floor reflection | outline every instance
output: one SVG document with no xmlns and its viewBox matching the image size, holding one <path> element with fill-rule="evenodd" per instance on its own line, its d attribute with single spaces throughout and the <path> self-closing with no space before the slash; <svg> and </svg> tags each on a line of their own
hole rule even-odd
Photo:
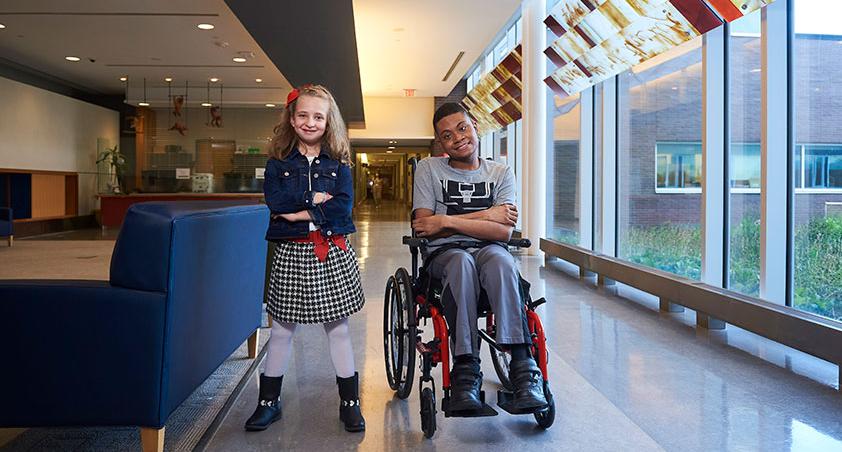
<svg viewBox="0 0 842 452">
<path fill-rule="evenodd" d="M 665 315 L 656 310 L 658 303 L 620 287 L 619 292 L 630 298 L 612 296 L 581 281 L 562 263 L 545 264 L 541 257 L 519 255 L 523 276 L 532 282 L 533 298 L 546 297 L 549 302 L 538 308 L 548 337 L 550 378 L 558 409 L 555 425 L 545 432 L 537 428 L 531 416 L 511 416 L 501 411 L 497 417 L 468 419 L 437 417 L 438 431 L 432 440 L 424 439 L 420 429 L 419 396 L 416 386 L 407 400 L 397 399 L 387 385 L 384 371 L 382 325 L 384 283 L 399 266 L 409 267 L 410 255 L 399 239 L 409 231 L 407 206 L 385 202 L 380 207 L 364 204 L 354 209 L 358 232 L 350 237 L 358 253 L 366 299 L 365 309 L 350 318 L 356 358 L 362 384 L 362 406 L 369 428 L 363 436 L 344 433 L 337 418 L 338 398 L 323 329 L 319 326 L 300 328 L 295 337 L 295 355 L 283 385 L 284 418 L 262 433 L 244 433 L 242 425 L 255 406 L 257 376 L 251 378 L 207 449 L 212 450 L 490 450 L 677 450 L 684 451 L 741 450 L 785 451 L 790 450 L 842 450 L 842 411 L 838 391 L 828 385 L 826 375 L 836 373 L 835 366 L 730 326 L 722 333 L 695 329 L 692 312 Z M 36 274 L 49 255 L 56 265 L 82 268 L 93 246 L 102 251 L 101 272 L 107 272 L 107 257 L 100 230 L 65 234 L 75 240 L 31 243 L 5 251 L 18 264 L 17 275 Z M 497 380 L 486 351 L 483 357 L 484 387 L 494 405 Z M 440 368 L 433 371 L 440 387 Z M 800 369 L 809 379 L 787 369 Z M 42 259 L 40 264 L 26 256 Z"/>
</svg>

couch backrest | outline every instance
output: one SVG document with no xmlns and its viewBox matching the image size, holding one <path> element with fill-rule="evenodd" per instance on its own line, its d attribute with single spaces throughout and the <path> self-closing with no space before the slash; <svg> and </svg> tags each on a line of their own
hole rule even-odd
<svg viewBox="0 0 842 452">
<path fill-rule="evenodd" d="M 185 218 L 239 212 L 265 212 L 265 207 L 251 205 L 247 206 L 237 205 L 229 201 L 171 201 L 138 203 L 131 206 L 128 211 L 116 242 L 110 266 L 110 283 L 115 286 L 139 290 L 166 292 L 169 287 L 173 229 L 176 220 Z"/>
<path fill-rule="evenodd" d="M 198 202 L 140 203 L 132 206 L 127 213 L 112 259 L 111 284 L 141 290 L 167 292 L 164 353 L 160 415 L 162 421 L 235 350 L 260 325 L 264 284 L 267 244 L 263 238 L 269 221 L 269 210 L 263 205 L 228 205 L 215 202 Z"/>
</svg>

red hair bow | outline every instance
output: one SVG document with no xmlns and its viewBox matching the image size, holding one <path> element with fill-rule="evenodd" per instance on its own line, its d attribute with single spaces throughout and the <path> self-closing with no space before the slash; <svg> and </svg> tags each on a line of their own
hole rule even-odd
<svg viewBox="0 0 842 452">
<path fill-rule="evenodd" d="M 286 107 L 289 107 L 291 103 L 295 101 L 300 95 L 300 90 L 299 88 L 295 88 L 288 94 L 286 102 Z M 300 87 L 302 89 L 308 88 L 312 86 L 311 84 L 305 84 Z"/>
</svg>

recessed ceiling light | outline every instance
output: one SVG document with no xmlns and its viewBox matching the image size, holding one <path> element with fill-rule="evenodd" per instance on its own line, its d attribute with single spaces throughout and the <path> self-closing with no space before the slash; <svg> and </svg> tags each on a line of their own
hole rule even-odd
<svg viewBox="0 0 842 452">
<path fill-rule="evenodd" d="M 163 80 L 168 83 L 173 81 L 174 80 L 170 77 L 167 77 Z"/>
<path fill-rule="evenodd" d="M 212 104 L 207 102 L 203 102 L 202 104 L 201 102 L 201 106 L 206 107 L 211 107 L 212 105 Z"/>
<path fill-rule="evenodd" d="M 125 76 L 123 76 L 118 79 L 122 82 L 126 82 L 127 81 L 127 77 Z"/>
<path fill-rule="evenodd" d="M 394 150 L 395 148 L 395 146 L 389 146 L 388 149 L 390 150 Z"/>
<path fill-rule="evenodd" d="M 215 77 L 213 77 L 209 79 L 210 82 L 215 83 L 219 81 L 219 79 Z"/>
<path fill-rule="evenodd" d="M 239 63 L 243 63 L 247 61 L 247 59 L 243 57 L 234 57 L 233 60 L 233 62 Z"/>
<path fill-rule="evenodd" d="M 6 27 L 4 24 L 0 23 L 0 29 L 5 29 Z"/>
<path fill-rule="evenodd" d="M 264 81 L 260 78 L 256 78 L 255 81 L 257 83 L 261 83 Z"/>
<path fill-rule="evenodd" d="M 392 150 L 387 150 L 386 153 L 391 154 L 395 151 Z"/>
<path fill-rule="evenodd" d="M 676 86 L 674 86 L 670 89 L 674 90 L 678 90 L 678 87 Z"/>
<path fill-rule="evenodd" d="M 216 27 L 212 24 L 206 23 L 202 23 L 197 25 L 198 28 L 204 30 L 211 30 L 215 28 Z"/>
<path fill-rule="evenodd" d="M 80 58 L 76 56 L 66 56 L 65 58 L 67 61 L 76 62 L 80 61 Z"/>
<path fill-rule="evenodd" d="M 139 101 L 138 106 L 148 107 L 150 104 L 147 102 L 140 102 Z"/>
<path fill-rule="evenodd" d="M 276 104 L 270 103 L 266 103 L 265 106 L 268 107 L 276 107 Z"/>
</svg>

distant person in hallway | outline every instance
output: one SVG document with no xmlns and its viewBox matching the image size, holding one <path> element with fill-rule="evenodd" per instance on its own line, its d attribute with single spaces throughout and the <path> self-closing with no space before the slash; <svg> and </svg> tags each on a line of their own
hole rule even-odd
<svg viewBox="0 0 842 452">
<path fill-rule="evenodd" d="M 375 206 L 380 206 L 382 199 L 383 180 L 377 172 L 372 179 L 372 194 Z"/>
<path fill-rule="evenodd" d="M 276 127 L 265 172 L 264 194 L 272 216 L 265 238 L 276 243 L 267 295 L 267 310 L 273 321 L 264 371 L 260 376 L 259 400 L 255 413 L 246 421 L 245 430 L 264 430 L 281 416 L 281 386 L 292 352 L 292 338 L 297 324 L 323 323 L 329 340 L 330 355 L 335 370 L 340 399 L 339 416 L 346 431 L 357 432 L 365 430 L 365 422 L 360 410 L 359 387 L 347 317 L 363 308 L 364 298 L 355 251 L 344 235 L 356 232 L 352 221 L 353 187 L 350 166 L 350 144 L 347 129 L 333 96 L 322 86 L 305 85 L 290 92 L 279 123 Z M 322 357 L 308 357 L 320 361 Z"/>
<path fill-rule="evenodd" d="M 477 314 L 481 288 L 485 290 L 497 324 L 496 341 L 511 350 L 510 377 L 515 386 L 515 403 L 518 408 L 526 409 L 544 406 L 548 403 L 543 393 L 541 372 L 529 350 L 531 342 L 519 289 L 518 271 L 514 258 L 504 245 L 510 238 L 518 217 L 514 175 L 510 168 L 500 163 L 479 158 L 476 125 L 462 105 L 446 102 L 434 113 L 433 124 L 436 138 L 446 154 L 445 158 L 428 158 L 420 161 L 415 172 L 412 226 L 418 236 L 430 239 L 424 261 L 431 276 L 443 281 L 442 301 L 454 344 L 450 409 L 456 410 L 473 410 L 481 408 L 480 392 L 482 380 L 478 351 Z M 459 242 L 467 241 L 493 242 L 484 246 L 464 247 Z"/>
</svg>

